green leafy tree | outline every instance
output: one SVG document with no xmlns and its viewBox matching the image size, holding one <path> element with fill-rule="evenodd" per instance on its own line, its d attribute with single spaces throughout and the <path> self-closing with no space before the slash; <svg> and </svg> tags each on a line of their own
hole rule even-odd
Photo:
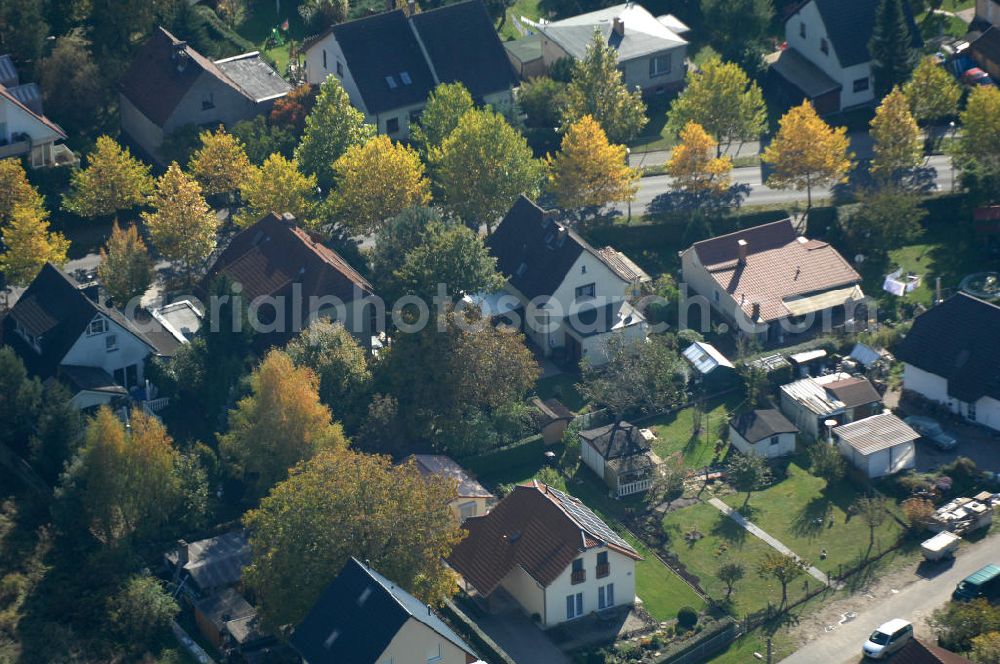
<svg viewBox="0 0 1000 664">
<path fill-rule="evenodd" d="M 278 154 L 289 160 L 293 158 L 297 142 L 296 135 L 292 128 L 269 123 L 264 116 L 258 115 L 252 119 L 239 122 L 230 127 L 230 134 L 242 144 L 252 164 L 257 165 L 263 164 L 265 160 L 273 154 Z"/>
<path fill-rule="evenodd" d="M 226 132 L 224 127 L 220 125 L 215 132 L 204 131 L 199 135 L 200 147 L 194 151 L 188 163 L 188 170 L 201 186 L 204 193 L 208 196 L 223 194 L 232 194 L 241 188 L 252 170 L 252 166 L 242 144 L 239 139 Z"/>
<path fill-rule="evenodd" d="M 347 20 L 349 8 L 349 0 L 303 0 L 298 7 L 298 11 L 302 18 L 314 28 L 320 31 Z"/>
<path fill-rule="evenodd" d="M 325 190 L 329 190 L 333 185 L 335 178 L 332 164 L 352 146 L 363 144 L 375 135 L 375 127 L 364 122 L 364 115 L 351 104 L 348 95 L 337 77 L 329 75 L 321 85 L 314 107 L 306 118 L 303 137 L 295 152 L 296 160 L 304 173 L 315 177 L 318 184 Z"/>
<path fill-rule="evenodd" d="M 1000 664 L 1000 630 L 981 634 L 972 639 L 972 656 L 977 664 Z"/>
<path fill-rule="evenodd" d="M 746 508 L 753 491 L 762 489 L 770 483 L 772 479 L 771 471 L 763 457 L 753 454 L 743 454 L 733 453 L 726 466 L 726 474 L 727 480 L 737 491 L 746 492 L 742 509 Z"/>
<path fill-rule="evenodd" d="M 993 86 L 978 86 L 970 93 L 965 108 L 960 115 L 963 130 L 956 148 L 956 159 L 965 176 L 980 181 L 983 191 L 995 191 L 994 184 L 1000 183 L 1000 90 Z"/>
<path fill-rule="evenodd" d="M 808 567 L 807 563 L 792 555 L 773 551 L 767 553 L 758 563 L 757 572 L 762 579 L 773 579 L 779 582 L 782 592 L 781 606 L 784 607 L 787 602 L 787 589 L 790 583 L 804 574 Z"/>
<path fill-rule="evenodd" d="M 215 249 L 219 222 L 217 216 L 204 199 L 200 185 L 174 162 L 156 183 L 156 190 L 150 201 L 155 211 L 144 212 L 142 216 L 149 230 L 152 243 L 163 257 L 177 265 L 190 284 L 195 274 Z"/>
<path fill-rule="evenodd" d="M 296 367 L 287 354 L 274 349 L 266 356 L 250 379 L 251 394 L 240 400 L 229 415 L 229 432 L 219 435 L 220 450 L 237 475 L 242 477 L 256 495 L 263 495 L 278 482 L 283 480 L 292 466 L 324 449 L 343 449 L 348 446 L 341 425 L 334 422 L 329 409 L 321 403 L 318 392 L 319 380 L 314 371 L 307 367 Z"/>
<path fill-rule="evenodd" d="M 105 74 L 93 56 L 90 42 L 73 32 L 57 38 L 51 52 L 38 63 L 38 79 L 43 95 L 46 113 L 55 118 L 68 130 L 85 131 L 94 126 L 108 91 Z"/>
<path fill-rule="evenodd" d="M 939 645 L 954 652 L 967 652 L 972 649 L 975 638 L 981 635 L 1000 631 L 1000 609 L 993 606 L 984 597 L 967 602 L 950 602 L 933 612 L 928 622 L 938 639 Z"/>
<path fill-rule="evenodd" d="M 718 49 L 723 59 L 738 64 L 745 70 L 755 74 L 762 68 L 765 41 L 768 36 L 771 22 L 774 16 L 774 6 L 772 0 L 702 0 L 701 7 L 704 23 L 709 31 L 712 45 Z"/>
<path fill-rule="evenodd" d="M 74 171 L 71 180 L 71 192 L 63 197 L 63 208 L 75 214 L 86 217 L 97 217 L 115 214 L 119 211 L 131 209 L 144 203 L 146 199 L 154 190 L 154 182 L 148 166 L 132 156 L 128 148 L 123 148 L 113 139 L 107 136 L 97 138 L 95 150 L 87 155 L 87 164 L 85 168 Z"/>
<path fill-rule="evenodd" d="M 301 225 L 309 227 L 316 225 L 316 177 L 301 173 L 295 160 L 289 160 L 279 154 L 271 154 L 260 167 L 252 169 L 241 187 L 241 194 L 247 206 L 236 218 L 237 225 L 244 227 L 250 226 L 263 216 L 272 212 L 292 214 Z"/>
<path fill-rule="evenodd" d="M 919 50 L 914 47 L 913 36 L 904 6 L 905 0 L 880 0 L 876 11 L 872 39 L 868 46 L 872 59 L 871 69 L 874 82 L 874 91 L 877 100 L 890 92 L 894 87 L 904 85 L 910 78 L 918 62 Z"/>
<path fill-rule="evenodd" d="M 568 127 L 589 114 L 601 125 L 611 143 L 627 143 L 636 137 L 647 122 L 646 107 L 639 90 L 629 91 L 624 83 L 622 73 L 618 68 L 618 52 L 605 42 L 604 38 L 596 31 L 584 57 L 575 63 L 571 80 L 566 89 L 561 110 L 562 127 Z"/>
<path fill-rule="evenodd" d="M 116 223 L 106 244 L 100 251 L 100 263 L 98 267 L 98 275 L 102 286 L 108 293 L 116 305 L 123 307 L 134 298 L 143 295 L 152 283 L 155 276 L 153 262 L 134 223 L 124 230 Z"/>
<path fill-rule="evenodd" d="M 438 147 L 457 126 L 463 115 L 475 107 L 470 93 L 460 82 L 454 83 L 441 83 L 431 92 L 418 122 L 411 129 L 412 141 L 421 148 L 421 153 L 426 156 L 434 148 Z"/>
<path fill-rule="evenodd" d="M 810 469 L 813 474 L 830 482 L 836 481 L 842 478 L 846 471 L 846 461 L 834 445 L 823 442 L 818 442 L 809 448 Z"/>
<path fill-rule="evenodd" d="M 517 101 L 526 116 L 525 122 L 528 127 L 552 129 L 558 126 L 561 121 L 560 110 L 564 100 L 567 84 L 546 76 L 532 78 L 522 83 L 517 92 Z"/>
<path fill-rule="evenodd" d="M 80 410 L 70 402 L 72 395 L 61 382 L 51 381 L 45 385 L 43 397 L 40 403 L 33 433 L 30 439 L 30 458 L 33 466 L 45 480 L 55 485 L 66 464 L 76 453 L 81 442 L 84 427 L 84 423 Z"/>
<path fill-rule="evenodd" d="M 320 399 L 349 430 L 355 430 L 366 415 L 367 400 L 372 384 L 372 374 L 368 364 L 365 350 L 341 323 L 321 318 L 313 322 L 286 345 L 285 351 L 297 367 L 310 367 L 319 377 L 318 395 Z"/>
<path fill-rule="evenodd" d="M 698 124 L 718 142 L 716 156 L 721 156 L 732 144 L 759 139 L 766 127 L 766 109 L 761 90 L 738 65 L 713 56 L 706 61 L 700 69 L 688 71 L 685 89 L 673 102 L 668 113 L 668 126 L 678 134 L 691 122 Z"/>
<path fill-rule="evenodd" d="M 743 565 L 737 562 L 730 562 L 720 566 L 717 572 L 717 576 L 726 586 L 726 599 L 728 600 L 731 596 L 735 586 L 738 582 L 744 578 L 745 574 L 745 569 Z"/>
<path fill-rule="evenodd" d="M 36 378 L 29 378 L 23 361 L 10 346 L 0 346 L 0 442 L 12 449 L 20 450 L 31 435 L 36 426 L 38 414 L 42 407 L 43 389 L 41 382 Z"/>
<path fill-rule="evenodd" d="M 654 337 L 646 341 L 627 342 L 616 337 L 610 340 L 604 350 L 609 360 L 601 366 L 595 366 L 588 362 L 582 363 L 581 381 L 576 387 L 588 401 L 607 407 L 615 414 L 616 420 L 621 420 L 630 412 L 650 413 L 678 404 L 683 397 L 686 380 L 683 365 L 675 347 L 664 338 Z"/>
<path fill-rule="evenodd" d="M 509 124 L 503 116 L 488 108 L 468 111 L 438 148 L 432 150 L 430 159 L 447 208 L 469 226 L 477 230 L 483 223 L 491 233 L 492 225 L 504 215 L 522 193 L 532 196 L 537 194 L 543 174 L 543 164 L 536 159 L 523 136 Z"/>
<path fill-rule="evenodd" d="M 914 71 L 911 80 L 904 85 L 903 90 L 910 105 L 911 112 L 917 121 L 928 124 L 942 121 L 957 114 L 959 101 L 962 94 L 962 89 L 953 76 L 932 56 L 927 56 L 921 60 Z"/>
<path fill-rule="evenodd" d="M 846 217 L 845 229 L 849 237 L 853 239 L 859 247 L 864 247 L 871 253 L 884 256 L 889 250 L 905 245 L 919 236 L 923 228 L 922 223 L 928 212 L 921 204 L 921 200 L 917 194 L 898 188 L 889 188 L 880 190 L 860 192 L 859 205 Z"/>
<path fill-rule="evenodd" d="M 462 536 L 448 505 L 454 496 L 455 482 L 437 477 L 425 478 L 410 465 L 394 466 L 388 457 L 368 455 L 346 450 L 326 451 L 299 465 L 261 501 L 260 507 L 245 514 L 244 522 L 249 529 L 253 560 L 244 573 L 245 584 L 255 592 L 262 621 L 267 628 L 297 623 L 314 603 L 326 585 L 335 577 L 351 555 L 365 562 L 427 603 L 437 604 L 454 592 L 455 578 L 442 562 Z"/>
<path fill-rule="evenodd" d="M 135 575 L 128 578 L 122 586 L 108 601 L 108 618 L 114 632 L 120 637 L 134 644 L 142 645 L 156 642 L 170 633 L 170 626 L 180 611 L 180 606 L 160 580 L 152 576 Z"/>
<path fill-rule="evenodd" d="M 41 54 L 49 29 L 44 17 L 44 4 L 42 0 L 5 0 L 0 6 L 0 47 L 22 62 L 35 62 Z"/>
</svg>

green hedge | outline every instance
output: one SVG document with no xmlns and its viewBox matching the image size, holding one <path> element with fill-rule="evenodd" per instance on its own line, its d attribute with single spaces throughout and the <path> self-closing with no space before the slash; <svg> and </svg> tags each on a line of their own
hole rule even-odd
<svg viewBox="0 0 1000 664">
<path fill-rule="evenodd" d="M 540 433 L 513 444 L 473 456 L 464 458 L 460 462 L 462 466 L 478 475 L 486 473 L 494 474 L 533 463 L 540 463 L 545 450 L 545 445 Z"/>
</svg>

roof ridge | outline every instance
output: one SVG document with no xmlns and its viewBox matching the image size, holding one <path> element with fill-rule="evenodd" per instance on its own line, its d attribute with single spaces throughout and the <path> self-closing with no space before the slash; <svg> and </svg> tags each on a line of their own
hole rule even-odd
<svg viewBox="0 0 1000 664">
<path fill-rule="evenodd" d="M 793 230 L 795 230 L 790 217 L 760 224 L 746 228 L 737 230 L 721 235 L 715 236 L 698 241 L 692 244 L 692 247 L 738 235 L 750 231 L 786 223 L 792 225 Z M 798 236 L 797 230 L 796 235 Z"/>
</svg>

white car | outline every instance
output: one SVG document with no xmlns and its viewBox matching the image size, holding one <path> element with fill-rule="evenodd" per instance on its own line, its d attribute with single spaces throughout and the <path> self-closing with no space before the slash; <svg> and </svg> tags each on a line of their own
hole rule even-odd
<svg viewBox="0 0 1000 664">
<path fill-rule="evenodd" d="M 913 637 L 913 627 L 911 623 L 905 620 L 896 618 L 885 623 L 872 632 L 863 647 L 863 655 L 868 658 L 875 659 L 884 659 L 906 645 Z"/>
</svg>

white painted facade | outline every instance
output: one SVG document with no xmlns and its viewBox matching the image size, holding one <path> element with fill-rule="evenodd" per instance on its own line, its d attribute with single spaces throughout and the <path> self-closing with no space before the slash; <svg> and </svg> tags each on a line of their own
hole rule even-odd
<svg viewBox="0 0 1000 664">
<path fill-rule="evenodd" d="M 595 255 L 584 249 L 554 292 L 538 310 L 535 318 L 526 325 L 525 333 L 548 357 L 553 349 L 567 346 L 567 325 L 563 319 L 595 303 L 599 305 L 623 300 L 632 285 L 617 274 Z M 597 334 L 581 338 L 577 337 L 580 342 L 582 357 L 588 359 L 592 365 L 598 366 L 607 362 L 606 345 L 612 334 L 619 334 L 628 342 L 638 341 L 646 338 L 648 327 L 646 321 L 612 333 Z M 531 315 L 528 309 L 529 299 L 508 284 L 506 290 L 516 297 L 525 308 L 526 316 Z M 593 285 L 594 297 L 577 298 L 577 289 Z"/>
<path fill-rule="evenodd" d="M 102 369 L 127 388 L 144 384 L 144 361 L 153 351 L 150 346 L 114 321 L 98 313 L 93 320 L 104 319 L 105 323 L 105 331 L 92 334 L 85 330 L 62 359 L 59 364 L 87 366 Z M 137 382 L 119 380 L 121 375 L 130 376 L 133 370 Z"/>
<path fill-rule="evenodd" d="M 543 588 L 520 568 L 515 568 L 504 580 L 501 585 L 516 598 L 529 616 L 536 613 L 540 616 L 542 626 L 548 628 L 612 606 L 632 605 L 635 601 L 635 560 L 612 549 L 597 547 L 581 553 L 586 579 L 578 584 L 572 584 L 572 563 L 548 586 Z M 597 579 L 597 559 L 600 552 L 608 553 L 609 574 Z M 599 606 L 600 596 L 608 597 L 608 584 L 612 586 L 613 603 L 606 606 Z M 567 597 L 573 597 L 574 611 L 572 616 L 567 615 Z M 576 594 L 582 595 L 581 601 L 582 613 L 576 614 Z"/>
<path fill-rule="evenodd" d="M 785 37 L 788 47 L 794 49 L 841 85 L 840 100 L 840 108 L 843 109 L 862 104 L 872 103 L 874 99 L 870 61 L 844 68 L 840 64 L 819 12 L 814 2 L 807 2 L 788 18 L 785 24 Z"/>
<path fill-rule="evenodd" d="M 959 415 L 972 422 L 1000 431 L 1000 401 L 988 396 L 983 396 L 972 404 L 958 400 L 948 395 L 948 382 L 945 378 L 923 370 L 909 363 L 904 363 L 903 385 L 905 389 L 915 392 L 928 399 L 944 405 L 953 413 Z"/>
<path fill-rule="evenodd" d="M 39 167 L 51 163 L 53 143 L 64 138 L 28 111 L 5 97 L 0 96 L 0 158 L 26 155 L 32 167 Z"/>
<path fill-rule="evenodd" d="M 731 444 L 744 454 L 753 454 L 766 458 L 776 458 L 794 454 L 796 446 L 796 433 L 780 433 L 755 443 L 751 443 L 738 433 L 734 427 L 730 424 L 729 429 Z"/>
<path fill-rule="evenodd" d="M 873 479 L 898 473 L 915 467 L 915 449 L 914 442 L 910 441 L 882 450 L 877 451 L 867 455 L 863 455 L 854 448 L 842 441 L 838 440 L 837 445 L 840 452 L 851 464 L 866 474 L 868 478 Z"/>
<path fill-rule="evenodd" d="M 581 459 L 587 467 L 588 467 L 599 477 L 605 481 L 605 460 L 597 450 L 587 441 L 581 439 Z"/>
<path fill-rule="evenodd" d="M 719 285 L 700 261 L 695 248 L 688 248 L 681 253 L 682 280 L 687 289 L 686 299 L 680 305 L 688 307 L 688 316 L 700 315 L 699 306 L 694 304 L 695 301 L 708 304 L 712 309 L 720 313 L 726 320 L 735 325 L 742 335 L 766 335 L 769 327 L 765 324 L 752 324 L 734 297 Z M 699 328 L 699 319 L 691 318 L 687 324 L 695 329 Z"/>
<path fill-rule="evenodd" d="M 432 663 L 437 664 L 467 664 L 470 660 L 465 651 L 420 621 L 410 617 L 397 632 L 389 644 L 374 664 Z"/>
</svg>

